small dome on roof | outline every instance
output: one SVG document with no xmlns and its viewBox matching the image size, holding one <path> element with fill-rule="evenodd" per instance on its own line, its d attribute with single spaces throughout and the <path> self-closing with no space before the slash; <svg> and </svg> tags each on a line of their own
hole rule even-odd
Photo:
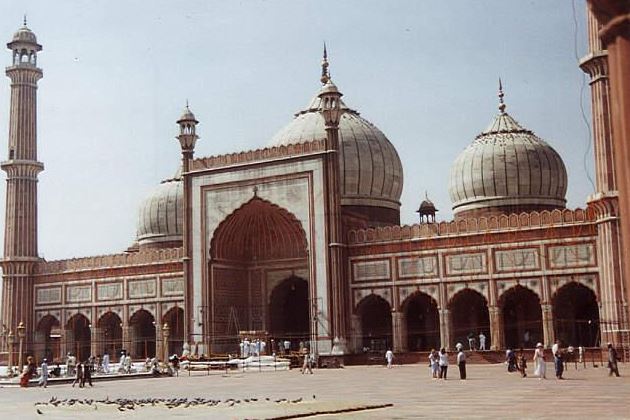
<svg viewBox="0 0 630 420">
<path fill-rule="evenodd" d="M 186 105 L 186 107 L 181 117 L 179 118 L 178 123 L 185 121 L 192 121 L 196 123 L 198 122 L 195 116 L 191 110 L 190 110 L 188 105 Z"/>
<path fill-rule="evenodd" d="M 14 42 L 25 42 L 37 44 L 37 39 L 35 34 L 28 27 L 24 26 L 23 26 L 16 32 L 15 33 L 12 40 Z"/>
</svg>

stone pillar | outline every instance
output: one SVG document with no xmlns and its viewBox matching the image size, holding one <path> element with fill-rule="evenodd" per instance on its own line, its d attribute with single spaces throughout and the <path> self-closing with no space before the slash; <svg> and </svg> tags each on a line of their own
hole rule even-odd
<svg viewBox="0 0 630 420">
<path fill-rule="evenodd" d="M 451 337 L 451 318 L 449 309 L 439 309 L 440 325 L 440 332 L 441 346 L 447 349 L 450 349 Z"/>
<path fill-rule="evenodd" d="M 164 339 L 162 331 L 162 325 L 158 323 L 156 323 L 155 328 L 156 343 L 156 347 L 155 356 L 159 359 L 161 359 L 165 351 L 167 351 L 167 347 L 165 350 L 164 343 Z"/>
<path fill-rule="evenodd" d="M 392 322 L 393 344 L 393 351 L 398 353 L 407 351 L 407 343 L 405 319 L 404 313 L 397 311 L 392 311 Z"/>
<path fill-rule="evenodd" d="M 63 361 L 65 362 L 65 358 L 68 352 L 67 339 L 66 330 L 62 328 L 61 330 L 60 328 L 60 339 L 59 337 L 60 343 L 60 353 L 59 358 Z"/>
<path fill-rule="evenodd" d="M 543 345 L 547 348 L 551 347 L 555 342 L 555 334 L 553 320 L 553 316 L 552 305 L 544 302 L 541 306 L 542 312 L 542 318 L 544 341 Z"/>
<path fill-rule="evenodd" d="M 505 348 L 503 325 L 503 320 L 501 307 L 497 306 L 490 306 L 488 307 L 490 322 L 490 350 L 497 350 Z"/>
<path fill-rule="evenodd" d="M 351 336 L 352 338 L 349 344 L 353 347 L 349 351 L 356 353 L 360 353 L 362 349 L 363 345 L 362 340 L 362 332 L 361 317 L 355 314 L 351 314 Z"/>
<path fill-rule="evenodd" d="M 98 327 L 93 326 L 91 329 L 91 355 L 94 356 L 103 354 L 103 338 L 102 329 Z"/>
</svg>

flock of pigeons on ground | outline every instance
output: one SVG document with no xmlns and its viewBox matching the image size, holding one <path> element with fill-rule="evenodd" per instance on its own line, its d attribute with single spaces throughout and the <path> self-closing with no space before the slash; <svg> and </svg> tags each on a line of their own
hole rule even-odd
<svg viewBox="0 0 630 420">
<path fill-rule="evenodd" d="M 129 410 L 134 410 L 138 407 L 151 406 L 162 406 L 169 409 L 179 408 L 200 407 L 213 407 L 221 405 L 231 407 L 240 404 L 255 403 L 259 401 L 280 404 L 288 403 L 295 404 L 302 402 L 303 398 L 292 399 L 292 400 L 286 398 L 272 399 L 268 397 L 263 399 L 253 398 L 234 399 L 232 398 L 221 400 L 200 397 L 191 399 L 185 398 L 154 398 L 132 399 L 123 398 L 111 399 L 81 399 L 72 398 L 60 399 L 54 396 L 47 402 L 41 402 L 35 403 L 35 406 L 69 407 L 76 406 L 87 406 L 97 410 L 99 405 L 115 405 L 119 411 L 123 412 Z M 45 414 L 38 408 L 36 408 L 38 414 Z M 316 399 L 315 394 L 311 398 Z"/>
</svg>

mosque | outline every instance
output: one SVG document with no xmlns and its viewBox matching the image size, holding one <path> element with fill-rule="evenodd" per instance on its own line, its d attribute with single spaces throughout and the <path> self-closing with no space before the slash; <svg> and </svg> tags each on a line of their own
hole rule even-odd
<svg viewBox="0 0 630 420">
<path fill-rule="evenodd" d="M 400 226 L 400 199 L 403 186 L 403 167 L 393 142 L 349 104 L 330 78 L 326 53 L 322 61 L 321 86 L 307 105 L 262 149 L 208 157 L 194 157 L 198 120 L 188 107 L 177 121 L 182 155 L 181 168 L 157 186 L 139 208 L 137 235 L 128 249 L 114 255 L 48 261 L 38 256 L 37 179 L 44 166 L 37 158 L 36 92 L 42 73 L 36 62 L 42 47 L 25 22 L 7 45 L 13 57 L 5 72 L 11 81 L 8 157 L 0 166 L 7 173 L 7 181 L 1 312 L 3 357 L 16 354 L 18 342 L 24 340 L 24 352 L 53 359 L 72 351 L 80 358 L 127 349 L 134 358 L 179 353 L 186 342 L 197 355 L 237 352 L 239 335 L 246 330 L 272 341 L 306 342 L 320 355 L 342 356 L 391 347 L 396 352 L 422 351 L 443 345 L 450 348 L 483 331 L 489 348 L 532 347 L 539 341 L 550 347 L 558 338 L 566 345 L 597 347 L 607 342 L 628 343 L 627 281 L 622 276 L 617 191 L 611 142 L 606 51 L 599 45 L 592 15 L 589 52 L 580 65 L 591 76 L 596 176 L 596 191 L 580 209 L 566 209 L 567 173 L 562 159 L 552 146 L 509 114 L 501 87 L 497 114 L 488 109 L 490 123 L 453 162 L 448 185 L 455 220 L 436 222 L 434 205 L 427 196 L 418 208 L 419 224 Z"/>
</svg>

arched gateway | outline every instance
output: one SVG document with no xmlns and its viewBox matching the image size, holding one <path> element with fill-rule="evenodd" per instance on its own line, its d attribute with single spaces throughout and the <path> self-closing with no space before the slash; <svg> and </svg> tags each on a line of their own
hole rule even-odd
<svg viewBox="0 0 630 420">
<path fill-rule="evenodd" d="M 224 220 L 214 232 L 210 250 L 208 299 L 210 330 L 209 344 L 212 352 L 234 352 L 238 347 L 237 339 L 239 331 L 255 331 L 268 333 L 270 339 L 283 340 L 289 339 L 294 343 L 308 339 L 313 328 L 310 313 L 312 295 L 308 267 L 307 239 L 300 223 L 295 216 L 286 210 L 258 197 L 254 196 Z"/>
</svg>

